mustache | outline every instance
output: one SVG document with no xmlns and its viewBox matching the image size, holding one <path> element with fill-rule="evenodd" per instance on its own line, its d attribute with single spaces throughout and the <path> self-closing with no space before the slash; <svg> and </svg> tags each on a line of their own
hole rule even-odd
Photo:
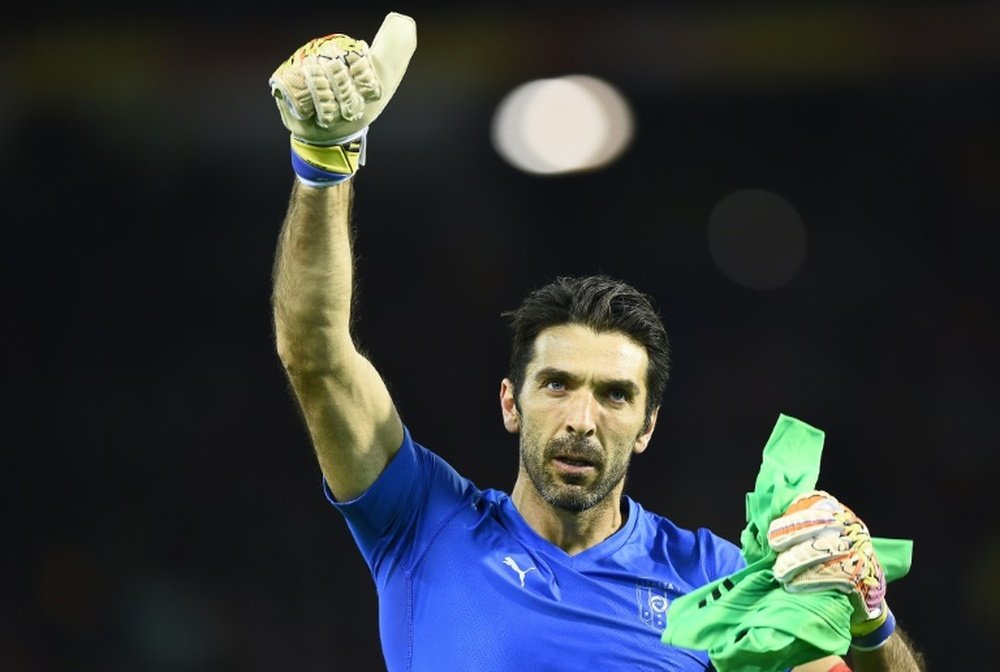
<svg viewBox="0 0 1000 672">
<path fill-rule="evenodd" d="M 556 438 L 548 442 L 545 452 L 546 458 L 562 457 L 585 462 L 595 465 L 603 465 L 604 455 L 599 445 L 594 441 L 579 435 L 569 435 Z"/>
</svg>

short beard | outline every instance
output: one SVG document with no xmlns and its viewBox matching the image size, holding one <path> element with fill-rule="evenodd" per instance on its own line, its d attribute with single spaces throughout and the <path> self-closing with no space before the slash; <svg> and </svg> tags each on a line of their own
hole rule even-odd
<svg viewBox="0 0 1000 672">
<path fill-rule="evenodd" d="M 631 456 L 631 450 L 624 452 L 624 457 L 616 457 L 619 453 L 612 453 L 610 462 L 605 461 L 607 456 L 591 441 L 581 436 L 569 436 L 551 440 L 541 449 L 530 432 L 522 431 L 520 438 L 521 460 L 536 490 L 547 503 L 556 508 L 573 513 L 581 513 L 603 502 L 626 476 Z M 554 476 L 546 467 L 552 456 L 559 453 L 579 455 L 581 459 L 591 462 L 599 471 L 598 479 L 590 486 L 571 487 Z"/>
</svg>

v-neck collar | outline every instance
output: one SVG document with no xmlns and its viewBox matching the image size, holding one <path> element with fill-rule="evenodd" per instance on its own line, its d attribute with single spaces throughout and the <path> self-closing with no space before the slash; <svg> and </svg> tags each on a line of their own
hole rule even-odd
<svg viewBox="0 0 1000 672">
<path fill-rule="evenodd" d="M 546 551 L 551 555 L 560 558 L 565 562 L 575 564 L 585 562 L 593 562 L 613 554 L 625 544 L 631 536 L 636 526 L 639 515 L 637 503 L 627 496 L 622 495 L 627 505 L 627 519 L 623 525 L 611 535 L 597 544 L 573 556 L 535 531 L 525 520 L 517 509 L 510 496 L 504 493 L 499 501 L 501 515 L 509 530 L 524 540 L 533 548 Z"/>
</svg>

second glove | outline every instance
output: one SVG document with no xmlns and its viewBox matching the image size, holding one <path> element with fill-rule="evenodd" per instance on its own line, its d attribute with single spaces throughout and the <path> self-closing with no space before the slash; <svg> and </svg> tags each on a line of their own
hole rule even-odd
<svg viewBox="0 0 1000 672">
<path fill-rule="evenodd" d="M 768 531 L 768 544 L 778 553 L 773 570 L 775 578 L 790 592 L 812 592 L 832 589 L 849 595 L 855 608 L 852 620 L 852 634 L 857 638 L 864 638 L 878 630 L 883 642 L 892 631 L 891 615 L 885 602 L 886 582 L 883 570 L 877 558 L 868 528 L 854 512 L 828 493 L 818 490 L 798 496 L 781 516 L 772 521 Z"/>
</svg>

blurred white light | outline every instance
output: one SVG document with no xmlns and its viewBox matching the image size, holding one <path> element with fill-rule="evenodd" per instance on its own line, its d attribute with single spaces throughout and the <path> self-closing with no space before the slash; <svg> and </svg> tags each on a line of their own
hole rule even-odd
<svg viewBox="0 0 1000 672">
<path fill-rule="evenodd" d="M 777 194 L 762 189 L 745 189 L 729 193 L 712 208 L 708 223 L 709 247 L 714 260 L 722 272 L 733 281 L 748 288 L 761 290 L 779 288 L 787 284 L 798 272 L 804 260 L 806 247 L 806 233 L 800 214 L 787 200 Z"/>
<path fill-rule="evenodd" d="M 607 82 L 591 76 L 575 75 L 563 78 L 585 88 L 600 105 L 607 121 L 603 145 L 591 159 L 592 166 L 604 165 L 616 159 L 627 147 L 631 141 L 634 129 L 633 116 L 631 110 L 622 94 Z"/>
<path fill-rule="evenodd" d="M 628 105 L 619 92 L 606 82 L 589 76 L 575 75 L 564 77 L 531 81 L 516 88 L 501 100 L 493 119 L 492 140 L 495 148 L 503 158 L 518 169 L 537 174 L 552 174 L 590 170 L 606 165 L 618 157 L 630 142 L 633 132 L 632 115 Z"/>
</svg>

